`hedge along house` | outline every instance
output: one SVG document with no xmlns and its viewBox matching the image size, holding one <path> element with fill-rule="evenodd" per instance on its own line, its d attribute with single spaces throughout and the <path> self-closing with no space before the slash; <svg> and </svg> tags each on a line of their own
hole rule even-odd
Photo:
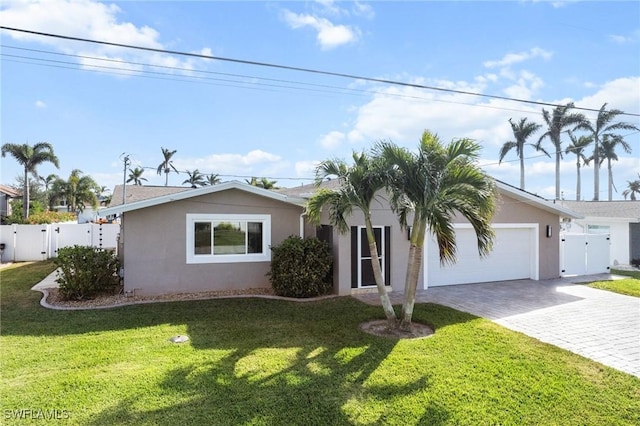
<svg viewBox="0 0 640 426">
<path fill-rule="evenodd" d="M 126 204 L 112 205 L 99 211 L 101 216 L 120 215 L 121 227 L 118 249 L 123 268 L 124 291 L 138 295 L 152 295 L 214 291 L 239 290 L 271 287 L 266 274 L 269 270 L 271 257 L 270 247 L 277 245 L 291 235 L 315 235 L 314 227 L 307 226 L 306 232 L 303 216 L 305 200 L 234 181 L 195 189 L 163 187 L 126 186 Z M 122 200 L 122 186 L 114 188 L 114 201 Z"/>
<path fill-rule="evenodd" d="M 468 223 L 459 217 L 454 218 L 458 250 L 457 263 L 443 267 L 440 264 L 437 243 L 428 233 L 425 243 L 422 274 L 419 280 L 425 289 L 431 286 L 437 286 L 483 282 L 528 279 L 536 280 L 560 277 L 559 234 L 561 217 L 577 219 L 583 216 L 566 208 L 500 181 L 496 181 L 499 195 L 498 209 L 492 221 L 496 236 L 493 251 L 486 257 L 480 260 L 474 231 Z M 370 259 L 362 212 L 356 210 L 352 217 L 348 218 L 350 233 L 340 235 L 330 226 L 327 213 L 323 211 L 319 233 L 331 242 L 334 254 L 334 289 L 339 294 L 349 294 L 376 290 Z M 372 219 L 385 283 L 390 286 L 391 291 L 403 291 L 409 248 L 409 230 L 401 229 L 383 194 L 371 206 Z M 313 184 L 302 187 L 287 189 L 281 192 L 302 198 L 309 198 L 315 191 Z M 339 183 L 334 180 L 322 183 L 330 189 Z"/>
<path fill-rule="evenodd" d="M 330 242 L 334 256 L 334 293 L 343 295 L 376 290 L 371 266 L 362 213 L 356 210 L 349 219 L 350 233 L 340 235 L 329 223 L 327 213 L 323 212 L 320 226 L 308 223 L 304 216 L 305 201 L 318 189 L 313 184 L 273 192 L 236 181 L 194 189 L 169 187 L 127 187 L 126 204 L 113 205 L 100 211 L 101 216 L 118 214 L 121 220 L 119 251 L 123 266 L 125 291 L 143 295 L 262 288 L 271 287 L 266 275 L 270 267 L 271 247 L 279 244 L 290 235 L 308 237 L 317 236 Z M 567 209 L 534 195 L 498 181 L 499 206 L 493 221 L 496 237 L 492 253 L 485 260 L 478 257 L 474 231 L 463 220 L 455 218 L 456 236 L 458 244 L 458 263 L 445 267 L 440 267 L 436 242 L 428 236 L 425 245 L 424 262 L 421 280 L 423 287 L 493 281 L 556 278 L 560 276 L 559 243 L 560 217 L 577 218 L 581 216 Z M 401 229 L 383 193 L 372 205 L 372 216 L 385 281 L 393 291 L 403 291 L 409 248 L 408 229 Z M 322 184 L 330 189 L 340 183 L 333 179 Z M 113 193 L 115 203 L 122 192 L 117 186 Z"/>
</svg>

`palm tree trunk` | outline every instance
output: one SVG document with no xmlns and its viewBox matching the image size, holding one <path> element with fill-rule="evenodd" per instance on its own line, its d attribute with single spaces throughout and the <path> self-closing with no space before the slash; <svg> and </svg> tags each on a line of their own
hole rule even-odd
<svg viewBox="0 0 640 426">
<path fill-rule="evenodd" d="M 25 166 L 24 173 L 24 177 L 23 200 L 23 219 L 28 219 L 29 215 L 29 201 L 30 199 L 29 188 L 28 170 Z"/>
<path fill-rule="evenodd" d="M 524 163 L 524 159 L 522 155 L 520 157 L 520 189 L 524 190 L 525 188 L 525 180 Z"/>
<path fill-rule="evenodd" d="M 417 214 L 414 220 L 413 231 L 411 237 L 411 242 L 408 265 L 405 283 L 404 298 L 399 329 L 407 330 L 411 330 L 411 324 L 416 295 L 418 277 L 422 263 L 424 241 L 426 229 L 426 221 L 420 221 Z"/>
<path fill-rule="evenodd" d="M 165 186 L 168 186 L 168 181 L 169 171 L 170 171 L 169 169 L 165 169 Z"/>
<path fill-rule="evenodd" d="M 374 274 L 374 277 L 382 306 L 390 328 L 395 328 L 397 325 L 397 318 L 388 294 L 386 289 L 378 255 L 377 246 L 370 216 L 365 213 L 365 223 L 367 236 L 371 258 L 371 262 Z"/>
<path fill-rule="evenodd" d="M 608 167 L 608 201 L 612 201 L 613 181 L 612 170 L 612 166 L 611 159 L 609 158 L 607 159 Z"/>
<path fill-rule="evenodd" d="M 598 140 L 597 133 L 594 139 L 594 152 L 593 156 L 594 166 L 594 194 L 593 201 L 599 201 L 599 170 L 600 166 Z"/>
<path fill-rule="evenodd" d="M 576 194 L 576 200 L 580 202 L 581 196 L 581 183 L 580 164 L 580 158 L 578 155 L 577 164 L 577 175 Z"/>
<path fill-rule="evenodd" d="M 556 146 L 556 155 L 555 176 L 555 199 L 558 200 L 560 199 L 560 145 Z"/>
</svg>

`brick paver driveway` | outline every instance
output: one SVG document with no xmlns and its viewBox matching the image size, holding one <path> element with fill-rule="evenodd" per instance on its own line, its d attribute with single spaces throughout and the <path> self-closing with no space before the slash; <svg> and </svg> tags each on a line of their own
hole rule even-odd
<svg viewBox="0 0 640 426">
<path fill-rule="evenodd" d="M 479 316 L 487 318 L 510 329 L 524 333 L 541 341 L 555 345 L 619 370 L 640 377 L 640 298 L 622 295 L 577 284 L 568 279 L 538 281 L 524 280 L 436 287 L 418 291 L 417 303 L 431 302 L 444 305 Z M 354 296 L 367 303 L 378 304 L 377 293 Z M 402 294 L 391 293 L 393 304 L 402 302 Z"/>
</svg>

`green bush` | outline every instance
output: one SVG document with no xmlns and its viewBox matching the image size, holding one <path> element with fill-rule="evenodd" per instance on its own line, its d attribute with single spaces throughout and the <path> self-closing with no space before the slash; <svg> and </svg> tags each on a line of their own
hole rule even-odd
<svg viewBox="0 0 640 426">
<path fill-rule="evenodd" d="M 290 236 L 280 245 L 272 248 L 272 258 L 270 271 L 267 275 L 271 281 L 274 292 L 280 296 L 302 298 L 314 297 L 329 293 L 332 289 L 332 280 L 330 273 L 333 260 L 329 244 L 316 238 L 305 239 L 295 236 Z"/>
<path fill-rule="evenodd" d="M 67 299 L 76 300 L 88 299 L 100 293 L 111 291 L 119 284 L 118 274 L 119 266 L 118 260 L 113 252 L 91 247 L 77 245 L 59 249 L 58 257 L 53 261 L 59 270 L 57 280 L 62 296 Z"/>
</svg>

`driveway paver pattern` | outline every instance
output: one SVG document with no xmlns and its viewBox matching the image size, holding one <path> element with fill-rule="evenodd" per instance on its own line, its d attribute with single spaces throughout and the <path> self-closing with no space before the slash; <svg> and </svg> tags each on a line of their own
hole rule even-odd
<svg viewBox="0 0 640 426">
<path fill-rule="evenodd" d="M 526 334 L 539 340 L 573 352 L 624 372 L 640 377 L 640 298 L 618 294 L 577 284 L 578 281 L 593 281 L 610 276 L 606 275 L 595 277 L 564 278 L 553 280 L 522 280 L 434 287 L 427 290 L 418 290 L 416 303 L 434 303 L 444 305 L 479 316 L 484 317 L 510 329 Z M 377 293 L 353 295 L 365 303 L 380 304 Z M 394 304 L 402 303 L 402 292 L 391 292 L 390 296 Z"/>
</svg>

